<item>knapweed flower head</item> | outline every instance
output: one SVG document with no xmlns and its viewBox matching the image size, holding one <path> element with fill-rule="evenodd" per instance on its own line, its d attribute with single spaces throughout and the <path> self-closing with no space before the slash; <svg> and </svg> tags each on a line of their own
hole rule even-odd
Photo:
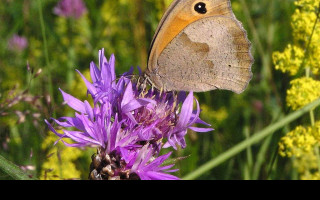
<svg viewBox="0 0 320 200">
<path fill-rule="evenodd" d="M 81 17 L 87 10 L 87 9 L 83 1 L 81 0 L 60 0 L 54 9 L 53 11 L 56 15 L 67 18 L 72 18 L 77 19 Z"/>
<path fill-rule="evenodd" d="M 28 42 L 27 38 L 26 38 L 22 36 L 20 36 L 16 34 L 14 34 L 8 41 L 8 48 L 13 51 L 21 52 L 22 51 L 28 47 Z"/>
<path fill-rule="evenodd" d="M 76 111 L 74 117 L 63 117 L 59 119 L 53 119 L 58 125 L 64 128 L 62 134 L 58 132 L 46 121 L 51 131 L 55 133 L 65 145 L 73 147 L 98 146 L 97 154 L 92 156 L 92 163 L 90 169 L 90 179 L 140 179 L 144 180 L 167 179 L 177 179 L 177 177 L 166 173 L 177 171 L 171 169 L 174 165 L 162 166 L 163 162 L 172 154 L 159 155 L 162 148 L 170 148 L 177 149 L 177 146 L 186 147 L 185 135 L 189 129 L 199 132 L 207 132 L 213 130 L 210 128 L 202 128 L 194 127 L 195 123 L 209 125 L 199 118 L 200 110 L 199 103 L 195 99 L 192 91 L 187 95 L 183 92 L 177 95 L 174 93 L 162 93 L 152 88 L 148 89 L 131 80 L 133 69 L 132 68 L 117 79 L 115 72 L 115 57 L 112 55 L 109 62 L 104 55 L 103 48 L 99 53 L 99 68 L 91 61 L 90 68 L 91 82 L 80 73 L 87 87 L 87 92 L 92 98 L 94 106 L 90 105 L 88 101 L 82 101 L 61 90 L 65 103 Z M 64 141 L 65 138 L 70 138 L 75 142 L 70 144 Z M 194 100 L 197 104 L 196 110 L 193 110 Z M 70 130 L 71 127 L 76 130 Z"/>
</svg>

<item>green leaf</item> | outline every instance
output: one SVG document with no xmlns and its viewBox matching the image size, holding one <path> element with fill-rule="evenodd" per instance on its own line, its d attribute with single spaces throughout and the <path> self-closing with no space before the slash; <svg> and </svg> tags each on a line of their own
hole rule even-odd
<svg viewBox="0 0 320 200">
<path fill-rule="evenodd" d="M 35 179 L 31 178 L 23 171 L 16 165 L 6 159 L 2 156 L 0 154 L 0 170 L 1 170 L 6 174 L 7 174 L 13 178 L 13 179 L 18 180 L 33 180 Z"/>
</svg>

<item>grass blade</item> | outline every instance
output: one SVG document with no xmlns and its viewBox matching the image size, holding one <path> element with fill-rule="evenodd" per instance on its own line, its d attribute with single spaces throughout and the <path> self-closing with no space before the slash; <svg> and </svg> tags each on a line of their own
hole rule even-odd
<svg viewBox="0 0 320 200">
<path fill-rule="evenodd" d="M 278 122 L 267 127 L 261 131 L 255 134 L 251 137 L 241 142 L 225 152 L 219 155 L 218 157 L 214 158 L 198 168 L 198 169 L 183 177 L 183 179 L 190 180 L 194 179 L 200 176 L 206 172 L 212 169 L 225 161 L 238 154 L 250 146 L 254 144 L 259 142 L 266 137 L 272 134 L 277 130 L 300 117 L 311 110 L 320 105 L 320 99 L 318 99 L 313 102 L 307 105 L 301 109 L 290 114 Z"/>
<path fill-rule="evenodd" d="M 0 170 L 7 174 L 11 177 L 16 180 L 35 180 L 31 178 L 23 171 L 16 165 L 6 159 L 2 156 L 0 154 Z"/>
</svg>

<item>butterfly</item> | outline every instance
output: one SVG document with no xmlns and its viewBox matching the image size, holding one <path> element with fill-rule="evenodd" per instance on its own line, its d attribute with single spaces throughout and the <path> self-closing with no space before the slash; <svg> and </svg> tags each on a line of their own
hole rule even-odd
<svg viewBox="0 0 320 200">
<path fill-rule="evenodd" d="M 163 16 L 157 28 L 150 47 L 146 72 L 144 74 L 144 78 L 156 88 L 166 91 L 186 91 L 203 92 L 218 89 L 229 90 L 237 93 L 241 93 L 246 89 L 252 77 L 251 67 L 254 61 L 251 51 L 251 44 L 248 39 L 247 34 L 240 21 L 237 20 L 232 10 L 230 0 L 174 0 L 169 7 Z"/>
</svg>

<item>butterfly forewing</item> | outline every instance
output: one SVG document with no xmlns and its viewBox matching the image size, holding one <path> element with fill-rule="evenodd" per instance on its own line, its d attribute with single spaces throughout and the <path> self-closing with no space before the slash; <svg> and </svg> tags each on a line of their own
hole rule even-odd
<svg viewBox="0 0 320 200">
<path fill-rule="evenodd" d="M 153 45 L 150 54 L 148 65 L 147 75 L 155 87 L 167 91 L 178 90 L 199 92 L 220 89 L 230 90 L 240 94 L 247 86 L 252 77 L 251 68 L 253 61 L 252 56 L 250 52 L 251 46 L 246 33 L 241 24 L 235 17 L 231 9 L 231 5 L 229 0 L 207 0 L 203 1 L 187 0 L 182 0 L 178 2 L 174 2 L 170 12 L 166 14 L 166 18 L 162 20 L 161 28 L 158 28 L 157 35 L 154 39 Z M 195 16 L 186 16 L 188 12 L 187 8 L 196 5 L 197 1 L 204 5 L 203 2 L 207 2 L 209 14 L 199 17 L 192 12 L 189 14 Z M 182 22 L 176 25 L 177 22 Z M 188 19 L 190 23 L 185 20 Z"/>
</svg>

